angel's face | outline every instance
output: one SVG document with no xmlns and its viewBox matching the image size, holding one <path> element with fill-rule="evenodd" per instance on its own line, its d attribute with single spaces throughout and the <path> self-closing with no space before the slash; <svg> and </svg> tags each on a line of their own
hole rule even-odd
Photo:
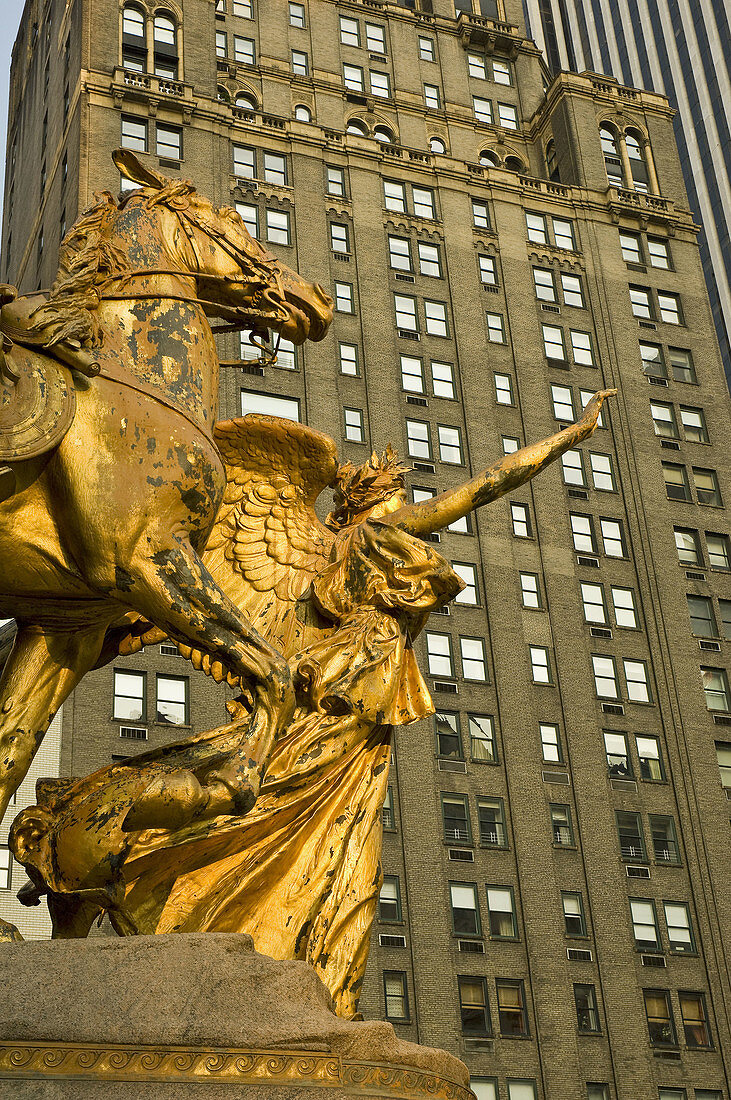
<svg viewBox="0 0 731 1100">
<path fill-rule="evenodd" d="M 401 509 L 407 503 L 406 493 L 404 489 L 399 489 L 385 500 L 376 505 L 370 513 L 369 519 L 379 519 Z"/>
</svg>

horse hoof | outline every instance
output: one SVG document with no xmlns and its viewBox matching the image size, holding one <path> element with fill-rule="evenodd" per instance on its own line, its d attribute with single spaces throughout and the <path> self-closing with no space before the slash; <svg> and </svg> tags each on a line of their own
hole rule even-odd
<svg viewBox="0 0 731 1100">
<path fill-rule="evenodd" d="M 0 919 L 0 943 L 24 942 L 24 938 L 15 925 Z"/>
</svg>

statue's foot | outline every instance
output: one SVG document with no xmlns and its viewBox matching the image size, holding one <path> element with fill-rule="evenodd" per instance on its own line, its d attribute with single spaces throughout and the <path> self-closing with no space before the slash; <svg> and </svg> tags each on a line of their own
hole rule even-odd
<svg viewBox="0 0 731 1100">
<path fill-rule="evenodd" d="M 24 942 L 24 938 L 15 925 L 5 921 L 0 918 L 0 943 Z"/>
</svg>

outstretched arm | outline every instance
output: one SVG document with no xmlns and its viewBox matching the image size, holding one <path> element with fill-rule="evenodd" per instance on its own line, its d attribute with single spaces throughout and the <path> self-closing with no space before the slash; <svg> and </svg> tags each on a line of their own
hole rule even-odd
<svg viewBox="0 0 731 1100">
<path fill-rule="evenodd" d="M 479 507 L 490 502 L 524 484 L 560 455 L 591 435 L 595 428 L 603 402 L 608 397 L 616 394 L 616 389 L 596 392 L 588 403 L 580 420 L 576 423 L 543 441 L 525 447 L 493 464 L 472 480 L 455 489 L 446 491 L 429 500 L 405 506 L 387 517 L 389 522 L 414 535 L 423 535 L 442 529 Z"/>
</svg>

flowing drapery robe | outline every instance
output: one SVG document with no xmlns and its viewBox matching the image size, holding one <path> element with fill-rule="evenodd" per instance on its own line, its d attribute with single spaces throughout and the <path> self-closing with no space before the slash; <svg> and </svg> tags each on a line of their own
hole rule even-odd
<svg viewBox="0 0 731 1100">
<path fill-rule="evenodd" d="M 259 798 L 249 815 L 209 822 L 204 835 L 145 834 L 130 855 L 124 872 L 129 882 L 126 903 L 142 933 L 226 931 L 251 933 L 257 950 L 273 957 L 307 959 L 330 989 L 340 1016 L 354 1015 L 368 955 L 369 937 L 381 882 L 382 807 L 387 790 L 392 728 L 433 714 L 433 704 L 413 654 L 412 641 L 432 611 L 454 597 L 463 585 L 446 561 L 425 543 L 384 522 L 370 521 L 346 532 L 335 543 L 332 562 L 314 580 L 309 598 L 333 626 L 292 659 L 298 704 L 291 726 L 275 745 Z"/>
</svg>

